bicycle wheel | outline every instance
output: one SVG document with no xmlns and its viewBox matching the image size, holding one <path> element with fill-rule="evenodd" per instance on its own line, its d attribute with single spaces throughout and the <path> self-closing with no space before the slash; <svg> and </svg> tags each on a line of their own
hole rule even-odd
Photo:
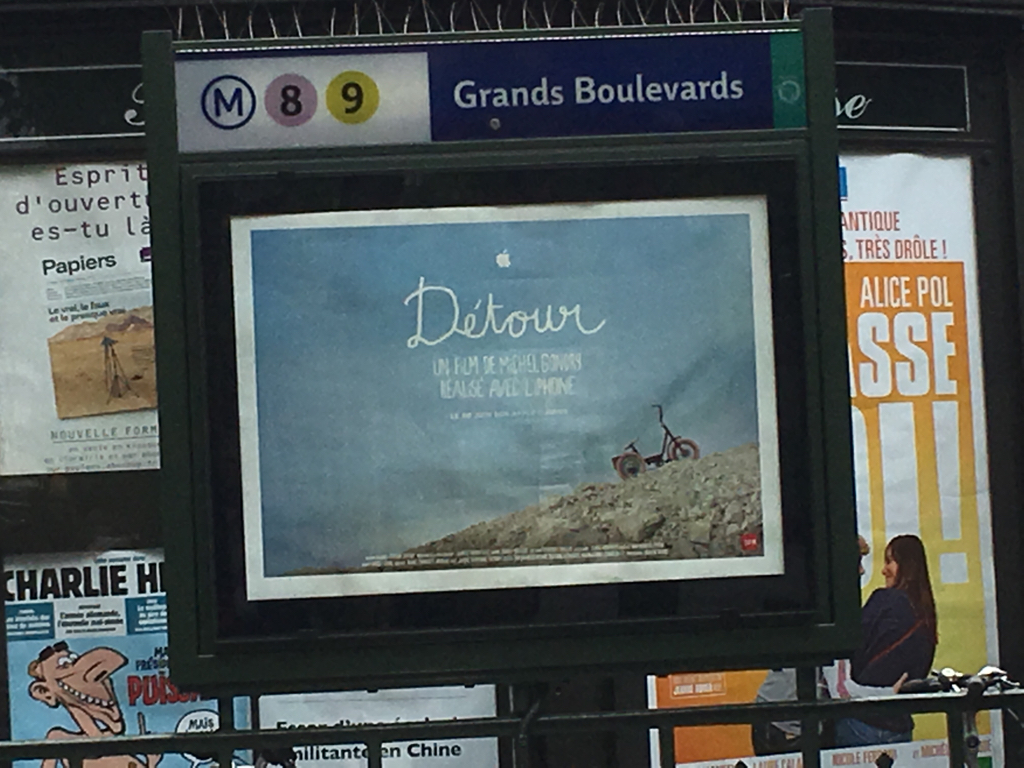
<svg viewBox="0 0 1024 768">
<path fill-rule="evenodd" d="M 615 462 L 615 468 L 620 477 L 625 480 L 635 477 L 646 470 L 645 460 L 639 454 L 631 452 L 627 452 L 618 456 Z"/>
<path fill-rule="evenodd" d="M 696 442 L 687 438 L 675 437 L 670 444 L 668 451 L 669 460 L 694 459 L 699 458 L 700 454 L 699 448 Z"/>
</svg>

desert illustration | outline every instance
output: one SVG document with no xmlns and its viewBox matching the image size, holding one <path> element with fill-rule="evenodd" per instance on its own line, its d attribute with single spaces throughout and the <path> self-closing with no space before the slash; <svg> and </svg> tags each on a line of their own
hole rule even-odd
<svg viewBox="0 0 1024 768">
<path fill-rule="evenodd" d="M 492 520 L 481 522 L 437 540 L 414 547 L 400 554 L 371 558 L 362 567 L 343 569 L 302 569 L 305 573 L 402 571 L 427 569 L 647 560 L 743 557 L 763 555 L 761 491 L 758 444 L 748 443 L 719 453 L 669 461 L 613 482 L 583 483 L 570 493 L 554 497 Z"/>
<path fill-rule="evenodd" d="M 153 314 L 152 306 L 143 306 L 123 312 L 112 313 L 97 320 L 83 321 L 66 327 L 47 340 L 58 418 L 65 419 L 127 411 L 150 409 L 157 407 Z"/>
</svg>

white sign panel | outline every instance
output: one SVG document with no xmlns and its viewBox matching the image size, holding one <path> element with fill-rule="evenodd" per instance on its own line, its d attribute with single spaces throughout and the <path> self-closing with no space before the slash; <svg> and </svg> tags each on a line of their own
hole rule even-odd
<svg viewBox="0 0 1024 768">
<path fill-rule="evenodd" d="M 470 687 L 460 686 L 386 690 L 374 692 L 360 691 L 264 696 L 260 698 L 260 720 L 263 728 L 290 729 L 410 721 L 488 717 L 495 715 L 495 688 L 489 684 Z M 426 765 L 459 768 L 498 768 L 497 739 L 458 739 L 441 741 L 425 740 L 383 744 L 383 755 L 389 768 L 413 768 Z M 367 750 L 363 744 L 332 745 L 300 745 L 296 747 L 296 768 L 354 768 L 367 765 Z"/>
<path fill-rule="evenodd" d="M 142 162 L 26 166 L 0 169 L 0 278 L 3 300 L 0 304 L 0 474 L 9 475 L 158 468 L 157 399 L 150 260 L 147 172 Z"/>
<path fill-rule="evenodd" d="M 208 58 L 179 58 L 176 67 L 179 149 L 184 152 L 328 146 L 365 145 L 429 142 L 430 134 L 427 53 L 402 53 L 398 54 L 332 55 L 296 57 Z"/>
</svg>

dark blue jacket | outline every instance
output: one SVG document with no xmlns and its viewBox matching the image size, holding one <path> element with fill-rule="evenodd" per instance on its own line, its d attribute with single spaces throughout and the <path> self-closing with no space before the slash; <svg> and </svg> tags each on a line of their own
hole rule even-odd
<svg viewBox="0 0 1024 768">
<path fill-rule="evenodd" d="M 922 678 L 930 674 L 936 648 L 931 633 L 923 619 L 917 615 L 907 594 L 898 588 L 881 588 L 874 591 L 862 609 L 863 643 L 852 659 L 851 672 L 854 681 L 863 685 L 885 687 L 893 686 L 905 672 L 911 679 Z M 869 724 L 888 730 L 900 732 L 910 731 L 913 726 L 911 716 L 906 715 L 884 718 L 861 718 Z"/>
</svg>

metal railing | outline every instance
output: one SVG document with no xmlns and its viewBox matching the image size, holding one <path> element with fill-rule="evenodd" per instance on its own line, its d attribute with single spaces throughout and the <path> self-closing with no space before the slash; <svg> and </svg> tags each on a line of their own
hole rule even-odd
<svg viewBox="0 0 1024 768">
<path fill-rule="evenodd" d="M 525 714 L 471 719 L 375 724 L 295 730 L 233 730 L 231 717 L 222 717 L 222 730 L 210 733 L 155 735 L 77 740 L 0 742 L 0 761 L 56 759 L 73 768 L 81 768 L 84 760 L 112 755 L 178 753 L 216 755 L 219 765 L 231 765 L 234 751 L 278 754 L 301 745 L 365 744 L 369 768 L 383 768 L 385 747 L 392 742 L 496 737 L 513 740 L 516 768 L 529 768 L 528 741 L 536 736 L 567 736 L 598 733 L 645 733 L 653 729 L 659 733 L 662 768 L 674 765 L 673 728 L 679 726 L 744 724 L 792 720 L 802 720 L 804 733 L 817 733 L 821 720 L 869 715 L 878 716 L 904 714 L 941 713 L 946 714 L 950 768 L 963 768 L 966 752 L 962 725 L 964 712 L 1024 708 L 1024 690 L 1010 690 L 972 698 L 964 693 L 912 694 L 877 699 L 806 701 L 764 704 L 741 704 L 673 709 L 568 714 L 542 714 L 539 700 Z M 813 738 L 803 740 L 803 768 L 820 768 L 821 750 Z M 230 712 L 230 700 L 222 700 L 221 715 Z"/>
<path fill-rule="evenodd" d="M 642 27 L 652 25 L 681 25 L 782 20 L 790 18 L 790 0 L 503 0 L 353 0 L 349 2 L 324 2 L 235 4 L 229 1 L 220 3 L 184 4 L 166 8 L 170 25 L 177 40 L 261 39 L 316 37 L 348 37 L 370 35 L 550 29 Z"/>
</svg>

